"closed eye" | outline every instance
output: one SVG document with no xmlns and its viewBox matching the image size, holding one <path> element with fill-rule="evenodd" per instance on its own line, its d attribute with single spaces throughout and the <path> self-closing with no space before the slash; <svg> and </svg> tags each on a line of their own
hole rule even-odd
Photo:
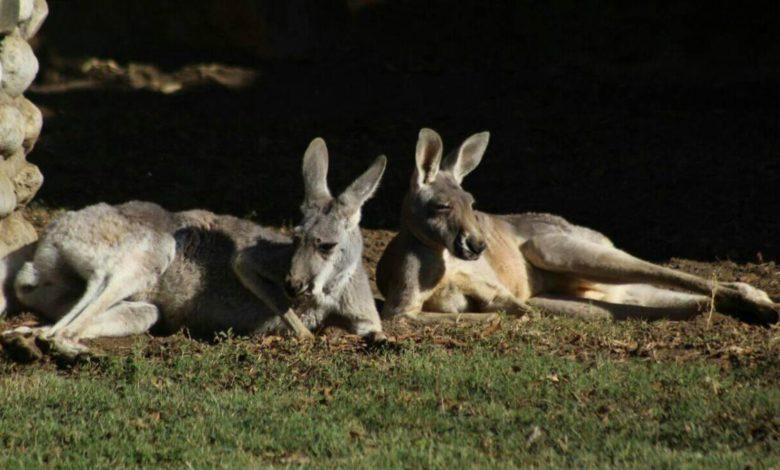
<svg viewBox="0 0 780 470">
<path fill-rule="evenodd" d="M 337 244 L 335 243 L 322 243 L 317 246 L 317 250 L 322 254 L 324 255 L 328 255 L 333 251 Z"/>
</svg>

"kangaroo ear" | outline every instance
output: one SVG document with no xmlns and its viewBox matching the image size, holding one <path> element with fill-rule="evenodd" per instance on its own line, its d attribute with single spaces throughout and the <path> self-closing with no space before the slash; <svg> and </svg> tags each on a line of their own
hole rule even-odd
<svg viewBox="0 0 780 470">
<path fill-rule="evenodd" d="M 420 129 L 416 150 L 416 168 L 412 180 L 415 183 L 420 186 L 433 182 L 439 170 L 441 162 L 443 150 L 443 145 L 442 140 L 438 133 L 433 130 L 426 128 Z"/>
<path fill-rule="evenodd" d="M 379 184 L 385 170 L 387 162 L 386 156 L 382 155 L 375 159 L 371 166 L 348 187 L 338 198 L 339 202 L 352 214 L 359 213 L 361 207 L 375 192 Z"/>
<path fill-rule="evenodd" d="M 305 192 L 304 205 L 318 205 L 332 198 L 327 184 L 328 160 L 328 151 L 325 142 L 322 138 L 316 137 L 309 145 L 304 155 L 302 170 Z"/>
<path fill-rule="evenodd" d="M 471 136 L 464 141 L 456 152 L 448 156 L 442 167 L 451 172 L 458 183 L 462 182 L 463 178 L 476 168 L 481 161 L 488 145 L 490 136 L 489 132 L 481 132 Z"/>
</svg>

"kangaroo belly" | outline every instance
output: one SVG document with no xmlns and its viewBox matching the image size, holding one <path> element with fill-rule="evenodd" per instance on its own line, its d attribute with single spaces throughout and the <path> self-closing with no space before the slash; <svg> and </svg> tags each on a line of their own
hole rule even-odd
<svg viewBox="0 0 780 470">
<path fill-rule="evenodd" d="M 472 312 L 476 311 L 477 306 L 473 298 L 467 296 L 455 283 L 447 282 L 437 288 L 423 305 L 425 311 L 456 313 Z"/>
<path fill-rule="evenodd" d="M 230 329 L 239 335 L 274 329 L 276 317 L 265 304 L 241 284 L 233 271 L 231 261 L 235 246 L 235 242 L 224 234 L 196 230 L 176 234 L 177 249 L 174 260 L 160 279 L 154 290 L 145 297 L 160 309 L 160 320 L 157 331 L 170 332 L 184 327 L 198 335 L 207 335 Z"/>
<path fill-rule="evenodd" d="M 519 254 L 510 258 L 502 259 L 498 269 L 494 265 L 495 260 L 486 255 L 475 261 L 464 261 L 445 254 L 445 275 L 430 294 L 423 306 L 425 310 L 441 312 L 463 313 L 470 312 L 494 312 L 503 299 L 510 298 L 524 300 L 530 297 L 531 289 L 528 272 L 524 261 Z"/>
<path fill-rule="evenodd" d="M 239 283 L 226 260 L 219 263 L 202 263 L 195 259 L 178 258 L 161 278 L 153 297 L 153 303 L 160 309 L 160 323 L 157 327 L 158 331 L 168 333 L 185 327 L 197 336 L 210 335 L 217 332 L 231 330 L 237 334 L 248 334 L 261 331 L 268 331 L 278 327 L 276 316 L 256 297 Z"/>
</svg>

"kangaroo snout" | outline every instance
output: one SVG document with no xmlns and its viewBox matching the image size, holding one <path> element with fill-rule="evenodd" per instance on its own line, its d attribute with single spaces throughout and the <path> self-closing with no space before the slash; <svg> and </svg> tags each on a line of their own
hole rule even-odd
<svg viewBox="0 0 780 470">
<path fill-rule="evenodd" d="M 284 285 L 284 290 L 286 295 L 291 299 L 299 296 L 305 293 L 308 287 L 306 283 L 288 276 L 285 280 Z"/>
<path fill-rule="evenodd" d="M 454 249 L 454 254 L 458 257 L 465 260 L 477 260 L 487 247 L 486 243 L 482 237 L 469 234 L 462 230 L 456 237 Z"/>
</svg>

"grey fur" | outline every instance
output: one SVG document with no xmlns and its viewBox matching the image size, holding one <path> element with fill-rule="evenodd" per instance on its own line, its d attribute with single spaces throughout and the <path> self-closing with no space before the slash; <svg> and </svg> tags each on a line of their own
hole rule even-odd
<svg viewBox="0 0 780 470">
<path fill-rule="evenodd" d="M 49 225 L 34 250 L 33 258 L 20 266 L 13 282 L 16 300 L 55 324 L 40 331 L 42 336 L 64 348 L 81 350 L 80 339 L 101 336 L 122 336 L 144 332 L 153 326 L 159 331 L 170 332 L 185 328 L 200 336 L 230 329 L 239 334 L 279 331 L 295 327 L 298 320 L 310 330 L 320 327 L 331 315 L 341 316 L 349 331 L 374 339 L 383 339 L 382 328 L 361 260 L 362 240 L 358 224 L 360 207 L 379 183 L 386 160 L 382 157 L 343 195 L 350 203 L 330 198 L 323 180 L 312 186 L 313 179 L 325 178 L 321 168 L 327 169 L 327 151 L 323 139 L 314 139 L 307 152 L 308 164 L 313 147 L 316 151 L 319 171 L 303 171 L 307 190 L 302 222 L 294 231 L 294 237 L 238 218 L 199 210 L 171 213 L 152 203 L 135 201 L 112 207 L 102 203 L 65 214 Z M 312 284 L 291 298 L 285 295 L 284 284 L 303 272 Z M 324 254 L 316 250 L 316 242 L 324 240 L 335 243 L 331 253 Z M 309 197 L 314 187 L 316 199 Z M 287 313 L 292 307 L 298 315 Z"/>
</svg>

